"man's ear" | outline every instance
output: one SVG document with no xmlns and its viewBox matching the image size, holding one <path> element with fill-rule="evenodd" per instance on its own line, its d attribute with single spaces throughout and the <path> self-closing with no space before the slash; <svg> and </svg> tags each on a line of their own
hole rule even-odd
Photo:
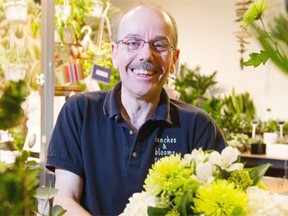
<svg viewBox="0 0 288 216">
<path fill-rule="evenodd" d="M 172 64 L 170 72 L 171 74 L 176 73 L 178 69 L 179 59 L 180 50 L 179 49 L 175 49 L 177 50 L 174 50 L 173 60 L 173 64 Z"/>
<path fill-rule="evenodd" d="M 118 67 L 118 57 L 117 52 L 118 54 L 118 48 L 116 43 L 115 45 L 114 41 L 111 46 L 112 58 L 112 62 L 115 69 L 119 68 Z"/>
</svg>

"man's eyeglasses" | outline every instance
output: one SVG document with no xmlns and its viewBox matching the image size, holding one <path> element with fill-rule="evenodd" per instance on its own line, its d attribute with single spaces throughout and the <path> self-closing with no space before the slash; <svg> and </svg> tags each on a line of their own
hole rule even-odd
<svg viewBox="0 0 288 216">
<path fill-rule="evenodd" d="M 166 40 L 156 40 L 146 41 L 142 39 L 134 38 L 125 38 L 127 39 L 120 40 L 115 44 L 119 44 L 120 43 L 126 45 L 128 50 L 134 52 L 132 51 L 136 52 L 140 50 L 144 47 L 144 44 L 148 43 L 151 50 L 157 53 L 162 53 L 166 51 L 174 50 L 175 49 L 173 45 L 172 45 Z"/>
</svg>

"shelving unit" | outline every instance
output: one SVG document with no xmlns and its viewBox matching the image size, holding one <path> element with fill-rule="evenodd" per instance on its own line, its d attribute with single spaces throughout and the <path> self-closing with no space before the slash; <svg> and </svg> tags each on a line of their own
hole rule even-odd
<svg viewBox="0 0 288 216">
<path fill-rule="evenodd" d="M 245 153 L 241 153 L 240 158 L 241 156 L 241 162 L 245 162 L 248 167 L 257 166 L 263 164 L 268 163 L 272 164 L 272 167 L 268 169 L 276 169 L 283 170 L 283 175 L 287 180 L 288 178 L 288 156 L 286 157 L 274 157 L 268 156 L 265 154 L 252 154 L 248 152 L 243 152 Z"/>
</svg>

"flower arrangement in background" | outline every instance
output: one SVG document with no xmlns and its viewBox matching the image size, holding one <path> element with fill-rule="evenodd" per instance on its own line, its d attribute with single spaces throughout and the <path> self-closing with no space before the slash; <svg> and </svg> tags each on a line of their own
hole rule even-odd
<svg viewBox="0 0 288 216">
<path fill-rule="evenodd" d="M 288 201 L 288 197 L 281 195 L 272 193 L 268 191 L 266 186 L 262 183 L 261 179 L 271 164 L 266 164 L 251 168 L 245 168 L 243 163 L 239 163 L 239 153 L 238 149 L 228 145 L 221 153 L 210 150 L 204 151 L 201 149 L 197 150 L 193 150 L 191 154 L 186 154 L 183 158 L 178 154 L 165 157 L 156 162 L 150 170 L 144 184 L 145 191 L 133 194 L 121 216 L 143 215 L 156 216 L 164 215 L 169 216 L 204 215 L 240 215 L 263 215 L 263 210 L 270 215 L 288 215 L 288 209 L 285 205 Z M 263 198 L 265 194 L 265 203 L 258 201 Z"/>
</svg>

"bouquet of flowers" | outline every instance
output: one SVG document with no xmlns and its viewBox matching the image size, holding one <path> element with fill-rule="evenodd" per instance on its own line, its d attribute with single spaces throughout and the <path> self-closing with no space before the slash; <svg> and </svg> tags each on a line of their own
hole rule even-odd
<svg viewBox="0 0 288 216">
<path fill-rule="evenodd" d="M 238 149 L 228 145 L 220 154 L 216 151 L 193 150 L 191 154 L 186 154 L 183 158 L 178 154 L 165 157 L 156 162 L 150 170 L 144 184 L 145 191 L 133 194 L 122 215 L 127 216 L 147 216 L 164 216 L 211 215 L 220 216 L 225 215 L 229 216 L 252 215 L 279 215 L 288 215 L 288 197 L 268 191 L 266 186 L 262 183 L 261 179 L 271 164 L 266 164 L 251 168 L 245 168 L 243 163 L 239 162 L 239 153 Z"/>
</svg>

